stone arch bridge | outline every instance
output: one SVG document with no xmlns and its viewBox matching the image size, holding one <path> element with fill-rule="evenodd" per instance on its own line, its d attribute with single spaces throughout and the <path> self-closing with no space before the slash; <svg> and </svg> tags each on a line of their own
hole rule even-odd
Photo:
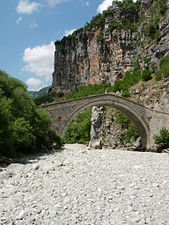
<svg viewBox="0 0 169 225">
<path fill-rule="evenodd" d="M 46 109 L 52 116 L 52 126 L 59 135 L 63 136 L 69 125 L 71 121 L 75 118 L 78 113 L 91 106 L 95 106 L 108 105 L 113 107 L 127 114 L 135 124 L 139 130 L 142 139 L 142 143 L 143 147 L 148 149 L 153 148 L 154 144 L 154 138 L 153 140 L 154 135 L 159 133 L 160 129 L 163 127 L 169 128 L 169 113 L 158 111 L 153 110 L 138 104 L 132 101 L 119 96 L 114 94 L 103 94 L 99 95 L 91 96 L 78 99 L 71 100 L 60 102 L 45 104 L 41 106 Z"/>
</svg>

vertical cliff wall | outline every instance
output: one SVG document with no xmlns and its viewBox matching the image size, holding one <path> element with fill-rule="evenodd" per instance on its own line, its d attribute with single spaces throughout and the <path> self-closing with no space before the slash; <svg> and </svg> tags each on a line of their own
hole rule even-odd
<svg viewBox="0 0 169 225">
<path fill-rule="evenodd" d="M 134 62 L 139 58 L 140 64 L 143 68 L 147 66 L 147 58 L 152 62 L 159 62 L 160 57 L 169 51 L 169 9 L 161 9 L 156 0 L 142 0 L 141 3 L 133 3 L 129 0 L 125 0 L 123 4 L 119 2 L 114 2 L 112 6 L 106 11 L 104 13 L 93 18 L 91 22 L 84 27 L 76 31 L 71 35 L 55 42 L 55 55 L 53 79 L 53 90 L 56 92 L 69 92 L 78 86 L 104 82 L 109 80 L 112 85 L 116 79 L 120 79 L 126 71 L 133 67 Z M 155 20 L 156 17 L 159 20 L 154 22 L 154 26 L 151 31 L 151 20 Z M 160 0 L 161 3 L 166 6 L 165 0 Z M 169 0 L 167 0 L 167 7 L 169 4 Z M 155 22 L 159 24 L 157 28 Z M 158 29 L 154 31 L 153 29 Z"/>
</svg>

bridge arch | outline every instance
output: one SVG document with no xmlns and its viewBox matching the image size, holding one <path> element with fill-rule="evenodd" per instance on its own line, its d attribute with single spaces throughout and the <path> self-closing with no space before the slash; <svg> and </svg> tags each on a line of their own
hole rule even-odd
<svg viewBox="0 0 169 225">
<path fill-rule="evenodd" d="M 91 106 L 111 106 L 114 108 L 118 109 L 122 112 L 124 113 L 131 119 L 138 129 L 142 140 L 142 144 L 143 148 L 147 148 L 149 146 L 150 142 L 150 133 L 147 119 L 149 119 L 145 115 L 146 111 L 142 110 L 139 109 L 139 105 L 133 102 L 121 97 L 109 94 L 105 95 L 97 96 L 95 98 L 91 97 L 88 98 L 88 101 L 85 101 L 70 112 L 61 130 L 61 135 L 62 137 L 65 133 L 69 125 L 77 115 L 79 113 L 83 111 L 87 108 Z"/>
</svg>

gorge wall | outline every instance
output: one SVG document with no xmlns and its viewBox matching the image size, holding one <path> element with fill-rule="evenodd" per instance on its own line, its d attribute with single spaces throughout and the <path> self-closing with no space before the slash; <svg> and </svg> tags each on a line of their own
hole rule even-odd
<svg viewBox="0 0 169 225">
<path fill-rule="evenodd" d="M 161 0 L 162 4 L 166 4 L 168 8 L 162 10 L 156 0 L 142 0 L 141 3 L 135 3 L 134 7 L 129 7 L 129 10 L 124 10 L 125 4 L 122 5 L 118 2 L 113 2 L 113 5 L 106 11 L 93 18 L 91 22 L 84 27 L 76 31 L 71 35 L 55 42 L 55 54 L 53 80 L 53 90 L 56 92 L 69 92 L 75 88 L 84 85 L 98 83 L 102 83 L 108 80 L 112 85 L 116 79 L 121 79 L 125 72 L 133 67 L 134 62 L 138 59 L 142 68 L 146 67 L 148 62 L 154 63 L 158 63 L 160 58 L 169 51 L 169 0 Z M 151 20 L 155 20 L 155 17 L 159 19 L 153 23 L 159 23 L 151 27 Z M 126 0 L 127 4 L 130 6 L 132 1 Z"/>
<path fill-rule="evenodd" d="M 90 23 L 87 23 L 84 28 L 79 29 L 69 36 L 64 38 L 60 41 L 55 41 L 55 57 L 52 90 L 57 93 L 62 92 L 67 93 L 80 86 L 86 86 L 90 84 L 110 82 L 112 86 L 117 79 L 122 79 L 126 71 L 132 69 L 137 61 L 141 70 L 149 69 L 153 74 L 158 67 L 161 58 L 169 53 L 169 0 L 144 0 L 134 3 L 130 0 L 123 0 L 123 2 L 113 2 L 112 6 L 102 14 L 93 18 Z M 90 145 L 100 149 L 103 146 L 115 148 L 115 147 L 124 146 L 124 140 L 127 130 L 115 123 L 116 117 L 114 110 L 106 107 L 94 107 L 92 113 L 92 119 L 91 138 Z M 167 99 L 169 99 L 168 80 L 163 80 L 161 83 L 155 84 L 151 81 L 145 84 L 139 84 L 130 90 L 130 98 L 135 101 L 146 106 L 159 110 L 169 111 L 169 103 Z M 132 141 L 137 148 L 140 144 L 140 137 L 136 142 Z"/>
</svg>

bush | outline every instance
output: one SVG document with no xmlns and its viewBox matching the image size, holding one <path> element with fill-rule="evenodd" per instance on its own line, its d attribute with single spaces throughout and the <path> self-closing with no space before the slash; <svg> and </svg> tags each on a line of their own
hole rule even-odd
<svg viewBox="0 0 169 225">
<path fill-rule="evenodd" d="M 129 142 L 133 139 L 135 140 L 139 137 L 139 133 L 137 128 L 134 124 L 133 122 L 130 122 L 128 127 L 127 134 L 125 138 L 125 143 L 131 143 Z"/>
<path fill-rule="evenodd" d="M 160 131 L 160 133 L 161 134 L 157 135 L 154 136 L 155 144 L 157 144 L 160 150 L 165 149 L 163 148 L 168 148 L 169 146 L 169 132 L 166 128 L 162 128 Z"/>
<path fill-rule="evenodd" d="M 156 78 L 157 82 L 158 81 L 162 79 L 164 77 L 169 77 L 169 53 L 167 56 L 163 57 L 160 61 L 160 66 L 156 73 L 155 72 Z"/>
<path fill-rule="evenodd" d="M 104 35 L 103 31 L 100 31 L 97 37 L 97 43 L 102 42 L 104 37 Z"/>
<path fill-rule="evenodd" d="M 160 18 L 157 16 L 152 15 L 152 16 L 149 21 L 149 22 L 146 27 L 145 31 L 145 35 L 151 39 L 156 39 L 158 42 L 159 38 L 159 22 Z"/>
<path fill-rule="evenodd" d="M 52 92 L 51 92 L 47 94 L 46 94 L 35 99 L 34 100 L 35 104 L 37 105 L 41 105 L 41 104 L 49 102 L 49 103 L 55 100 L 56 94 Z M 65 94 L 59 93 L 57 93 L 59 94 L 56 96 L 61 97 Z"/>
<path fill-rule="evenodd" d="M 51 132 L 55 132 L 50 130 L 51 120 L 47 112 L 46 112 L 41 109 L 36 107 L 34 102 L 27 91 L 25 85 L 20 81 L 14 78 L 9 77 L 6 73 L 0 70 L 0 154 L 6 156 L 14 156 L 20 154 L 39 152 L 44 150 L 48 148 L 53 148 L 53 135 L 51 138 Z M 55 135 L 59 148 L 61 144 L 60 138 L 57 139 Z"/>
<path fill-rule="evenodd" d="M 130 87 L 139 82 L 141 78 L 141 73 L 139 69 L 138 71 L 138 65 L 136 65 L 136 67 L 132 70 L 134 71 L 128 71 L 125 73 L 123 78 L 121 79 L 123 80 L 116 80 L 114 84 L 111 89 L 114 92 L 119 92 L 117 91 L 121 92 L 123 97 L 130 97 L 130 95 L 129 91 Z"/>
<path fill-rule="evenodd" d="M 115 116 L 115 120 L 116 124 L 122 125 L 121 126 L 122 129 L 127 129 L 127 133 L 125 137 L 124 138 L 124 142 L 129 144 L 132 139 L 137 140 L 135 139 L 139 137 L 139 133 L 137 128 L 133 122 L 129 119 L 127 115 L 118 110 L 116 110 Z"/>
<path fill-rule="evenodd" d="M 137 28 L 137 23 L 139 20 L 140 5 L 140 1 L 133 2 L 132 0 L 123 0 L 122 2 L 118 1 L 117 1 L 113 4 L 117 4 L 119 7 L 121 12 L 121 16 L 117 22 L 115 19 L 116 18 L 113 18 L 109 25 L 109 29 L 112 30 L 116 29 L 120 30 L 121 29 L 125 29 L 136 30 Z"/>
<path fill-rule="evenodd" d="M 127 129 L 129 125 L 130 121 L 130 120 L 127 115 L 118 110 L 116 110 L 115 115 L 115 119 L 116 117 L 115 121 L 116 123 L 121 125 L 123 129 L 124 128 Z"/>
<path fill-rule="evenodd" d="M 66 98 L 69 100 L 70 99 L 74 99 L 82 97 L 94 95 L 106 93 L 104 92 L 108 89 L 110 89 L 111 85 L 110 83 L 106 82 L 103 84 L 96 84 L 92 85 L 90 84 L 87 86 L 82 86 L 73 90 L 70 94 L 68 94 Z"/>
<path fill-rule="evenodd" d="M 149 69 L 146 69 L 142 71 L 142 79 L 143 81 L 147 81 L 152 79 L 151 73 Z"/>
<path fill-rule="evenodd" d="M 90 137 L 91 121 L 91 107 L 83 112 L 78 114 L 77 116 L 72 122 L 69 126 L 69 127 L 64 136 L 64 142 L 69 143 L 73 143 L 86 144 L 90 141 Z"/>
</svg>

